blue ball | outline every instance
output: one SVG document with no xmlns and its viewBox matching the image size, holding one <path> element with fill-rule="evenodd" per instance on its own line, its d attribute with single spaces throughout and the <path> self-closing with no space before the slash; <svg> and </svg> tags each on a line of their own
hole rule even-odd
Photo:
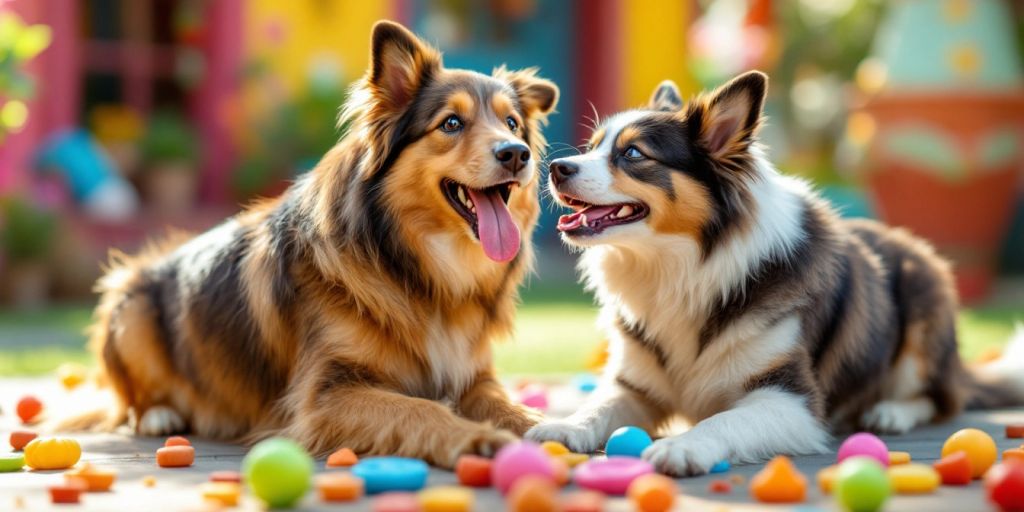
<svg viewBox="0 0 1024 512">
<path fill-rule="evenodd" d="M 710 469 L 710 473 L 723 473 L 729 471 L 730 467 L 730 464 L 728 460 L 722 460 L 717 463 Z"/>
<path fill-rule="evenodd" d="M 598 382 L 597 377 L 591 374 L 578 374 L 574 379 L 574 383 L 578 390 L 584 393 L 588 393 L 592 392 L 596 389 Z"/>
<path fill-rule="evenodd" d="M 363 479 L 366 493 L 373 494 L 390 491 L 418 491 L 424 487 L 428 476 L 429 468 L 427 464 L 421 460 L 401 457 L 374 457 L 364 459 L 357 463 L 351 470 L 352 474 Z"/>
<path fill-rule="evenodd" d="M 626 426 L 615 430 L 609 438 L 605 446 L 605 451 L 608 456 L 616 456 L 639 457 L 646 448 L 652 444 L 652 438 L 643 430 L 634 426 Z"/>
</svg>

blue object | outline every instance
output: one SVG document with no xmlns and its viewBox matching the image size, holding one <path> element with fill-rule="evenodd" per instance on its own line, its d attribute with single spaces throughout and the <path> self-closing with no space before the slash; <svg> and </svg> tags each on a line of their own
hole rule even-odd
<svg viewBox="0 0 1024 512">
<path fill-rule="evenodd" d="M 728 460 L 722 460 L 717 463 L 710 469 L 710 473 L 724 473 L 730 470 L 730 464 Z"/>
<path fill-rule="evenodd" d="M 401 457 L 374 457 L 361 460 L 351 470 L 352 474 L 363 479 L 366 493 L 373 494 L 390 491 L 417 491 L 425 487 L 429 469 L 427 464 L 421 460 Z"/>
<path fill-rule="evenodd" d="M 584 393 L 588 393 L 592 392 L 596 389 L 598 382 L 597 376 L 587 373 L 583 373 L 577 375 L 573 380 L 574 384 L 578 390 Z"/>
<path fill-rule="evenodd" d="M 639 458 L 644 450 L 652 444 L 652 439 L 644 430 L 634 426 L 625 426 L 614 431 L 607 441 L 605 448 L 606 455 L 610 456 L 620 456 L 635 457 Z"/>
<path fill-rule="evenodd" d="M 36 164 L 39 168 L 58 171 L 62 174 L 76 200 L 83 201 L 108 182 L 122 180 L 113 165 L 100 146 L 86 130 L 79 129 L 64 131 L 50 137 L 38 151 Z"/>
</svg>

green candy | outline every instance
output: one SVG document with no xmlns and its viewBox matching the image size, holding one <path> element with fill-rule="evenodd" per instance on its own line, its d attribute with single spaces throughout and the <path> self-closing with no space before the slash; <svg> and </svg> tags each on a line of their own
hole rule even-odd
<svg viewBox="0 0 1024 512">
<path fill-rule="evenodd" d="M 11 472 L 20 471 L 24 465 L 24 458 L 23 454 L 17 453 L 0 453 L 0 472 Z"/>
<path fill-rule="evenodd" d="M 242 468 L 245 480 L 254 494 L 260 498 L 272 508 L 291 508 L 302 498 L 309 488 L 314 466 L 313 459 L 300 445 L 286 438 L 271 438 L 256 444 L 243 459 Z"/>
<path fill-rule="evenodd" d="M 865 456 L 855 456 L 847 459 L 839 466 L 834 487 L 834 494 L 842 508 L 851 512 L 873 512 L 881 509 L 891 493 L 891 484 L 884 468 L 873 458 Z"/>
</svg>

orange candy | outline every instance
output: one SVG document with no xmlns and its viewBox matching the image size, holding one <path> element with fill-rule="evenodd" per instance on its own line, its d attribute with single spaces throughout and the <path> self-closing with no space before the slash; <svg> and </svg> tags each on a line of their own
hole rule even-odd
<svg viewBox="0 0 1024 512">
<path fill-rule="evenodd" d="M 972 474 L 970 461 L 965 451 L 958 451 L 945 456 L 940 460 L 933 463 L 933 468 L 940 473 L 941 480 L 944 485 L 969 485 L 972 479 Z"/>
<path fill-rule="evenodd" d="M 708 490 L 710 493 L 721 494 L 726 494 L 731 493 L 732 489 L 731 483 L 727 480 L 718 479 L 710 482 L 708 486 Z"/>
<path fill-rule="evenodd" d="M 364 493 L 364 480 L 347 473 L 321 474 L 316 479 L 316 486 L 320 494 L 323 501 L 335 502 L 354 501 L 360 499 Z"/>
<path fill-rule="evenodd" d="M 15 451 L 22 450 L 26 445 L 37 437 L 36 432 L 26 431 L 15 431 L 10 434 L 10 438 L 9 440 L 12 447 Z"/>
<path fill-rule="evenodd" d="M 340 449 L 330 454 L 326 461 L 326 467 L 330 468 L 339 467 L 347 467 L 354 466 L 359 460 L 354 451 L 349 448 L 340 448 Z"/>
<path fill-rule="evenodd" d="M 29 423 L 37 417 L 42 412 L 43 404 L 38 399 L 33 396 L 25 396 L 16 404 L 16 412 L 23 423 Z"/>
<path fill-rule="evenodd" d="M 665 512 L 671 509 L 677 492 L 677 487 L 673 479 L 659 474 L 646 474 L 633 480 L 628 487 L 627 495 L 633 502 L 637 510 L 644 512 Z"/>
<path fill-rule="evenodd" d="M 187 467 L 192 465 L 194 461 L 194 448 L 191 446 L 184 446 L 179 445 L 175 446 L 166 446 L 157 450 L 156 454 L 157 464 L 161 467 L 169 468 L 176 467 Z"/>
<path fill-rule="evenodd" d="M 551 458 L 551 463 L 554 473 L 554 479 L 556 484 L 563 487 L 570 482 L 570 469 L 568 464 L 563 460 L 559 458 Z"/>
<path fill-rule="evenodd" d="M 191 446 L 190 442 L 187 438 L 180 436 L 173 436 L 166 439 L 164 446 L 166 447 L 177 446 Z"/>
<path fill-rule="evenodd" d="M 69 478 L 64 484 L 52 486 L 48 488 L 51 498 L 51 502 L 55 504 L 75 504 L 79 503 L 81 494 L 87 490 L 87 485 L 83 480 L 76 478 Z"/>
<path fill-rule="evenodd" d="M 525 475 L 515 481 L 508 494 L 506 502 L 510 512 L 554 512 L 558 510 L 557 490 L 554 483 L 550 479 L 537 475 Z"/>
<path fill-rule="evenodd" d="M 242 477 L 240 473 L 233 471 L 215 471 L 210 474 L 209 481 L 216 482 L 241 483 Z"/>
<path fill-rule="evenodd" d="M 1014 449 L 1009 449 L 1004 451 L 1002 457 L 1003 462 L 1015 461 L 1016 462 L 1024 463 L 1024 448 L 1016 448 Z"/>
<path fill-rule="evenodd" d="M 459 457 L 455 467 L 455 472 L 460 484 L 472 487 L 487 487 L 491 485 L 491 472 L 492 460 L 473 455 L 464 455 Z"/>
<path fill-rule="evenodd" d="M 802 502 L 806 499 L 807 480 L 793 465 L 790 459 L 784 456 L 777 456 L 767 463 L 765 467 L 752 478 L 750 484 L 751 495 L 760 502 L 771 503 L 793 503 Z"/>
<path fill-rule="evenodd" d="M 80 467 L 65 472 L 65 478 L 70 481 L 73 479 L 79 479 L 85 483 L 87 492 L 104 492 L 109 490 L 112 486 L 116 479 L 116 472 L 113 470 L 96 467 L 84 462 Z"/>
<path fill-rule="evenodd" d="M 958 451 L 965 451 L 971 467 L 972 478 L 981 478 L 988 469 L 995 463 L 997 456 L 997 447 L 993 439 L 986 432 L 973 428 L 968 428 L 957 431 L 944 442 L 941 453 L 943 457 Z"/>
<path fill-rule="evenodd" d="M 605 495 L 599 492 L 587 490 L 587 491 L 574 492 L 567 495 L 561 500 L 561 512 L 600 512 L 604 509 Z"/>
</svg>

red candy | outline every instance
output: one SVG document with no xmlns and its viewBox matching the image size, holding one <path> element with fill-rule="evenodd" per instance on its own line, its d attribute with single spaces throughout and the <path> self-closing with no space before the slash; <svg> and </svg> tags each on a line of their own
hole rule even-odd
<svg viewBox="0 0 1024 512">
<path fill-rule="evenodd" d="M 15 431 L 10 434 L 10 443 L 13 449 L 16 451 L 22 450 L 27 444 L 37 437 L 36 432 L 26 431 Z"/>
<path fill-rule="evenodd" d="M 934 469 L 939 472 L 943 485 L 969 485 L 972 479 L 972 472 L 969 459 L 964 451 L 958 451 L 941 459 L 933 464 Z"/>
<path fill-rule="evenodd" d="M 1019 424 L 1012 424 L 1006 426 L 1006 438 L 1024 438 L 1024 423 Z"/>
<path fill-rule="evenodd" d="M 25 396 L 17 402 L 16 410 L 17 414 L 23 423 L 29 423 L 37 417 L 42 412 L 43 404 L 38 399 L 33 396 Z"/>
<path fill-rule="evenodd" d="M 726 494 L 731 493 L 732 489 L 732 485 L 729 481 L 720 479 L 711 481 L 708 486 L 708 492 L 716 494 Z"/>
<path fill-rule="evenodd" d="M 471 487 L 489 487 L 491 484 L 491 477 L 492 465 L 491 460 L 479 456 L 471 455 L 463 455 L 458 460 L 455 467 L 455 472 L 460 484 Z"/>
<path fill-rule="evenodd" d="M 991 468 L 984 477 L 984 484 L 990 501 L 995 504 L 1004 512 L 1024 511 L 1024 464 L 1013 462 L 1000 464 Z"/>
</svg>

